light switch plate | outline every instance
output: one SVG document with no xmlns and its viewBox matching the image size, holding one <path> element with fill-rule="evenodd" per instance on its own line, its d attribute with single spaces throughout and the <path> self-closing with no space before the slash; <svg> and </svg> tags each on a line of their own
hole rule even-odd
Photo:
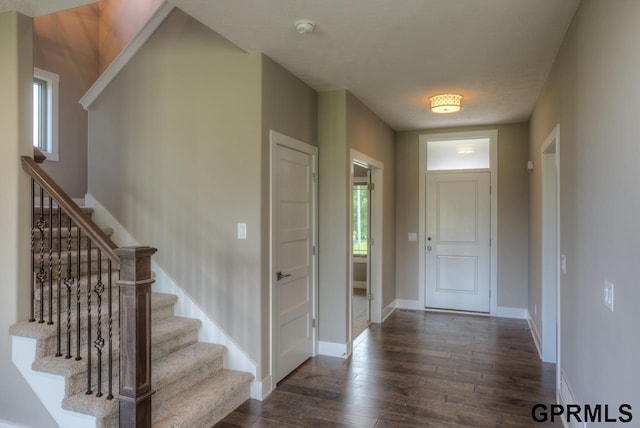
<svg viewBox="0 0 640 428">
<path fill-rule="evenodd" d="M 604 305 L 612 312 L 614 312 L 614 284 L 611 282 L 605 279 L 604 284 Z"/>
<path fill-rule="evenodd" d="M 237 226 L 237 239 L 242 240 L 246 239 L 247 237 L 246 223 L 238 223 Z"/>
</svg>

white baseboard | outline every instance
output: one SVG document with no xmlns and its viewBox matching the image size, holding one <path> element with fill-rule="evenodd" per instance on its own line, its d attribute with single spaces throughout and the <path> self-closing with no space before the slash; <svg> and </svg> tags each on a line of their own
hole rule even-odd
<svg viewBox="0 0 640 428">
<path fill-rule="evenodd" d="M 423 304 L 421 304 L 419 300 L 397 299 L 395 301 L 395 306 L 397 309 L 418 310 L 424 310 L 425 308 Z"/>
<path fill-rule="evenodd" d="M 19 425 L 16 425 L 4 420 L 0 420 L 0 428 L 27 428 Z"/>
<path fill-rule="evenodd" d="M 580 404 L 576 399 L 572 390 L 566 378 L 566 376 L 563 370 L 561 370 L 561 380 L 559 394 L 558 393 L 559 403 L 564 406 L 565 409 L 568 404 Z M 573 420 L 567 422 L 565 418 L 562 418 L 562 422 L 565 428 L 587 428 L 586 422 L 580 422 Z"/>
<path fill-rule="evenodd" d="M 491 311 L 490 315 L 496 317 L 510 318 L 517 319 L 522 319 L 526 320 L 529 319 L 528 309 L 524 308 L 518 308 L 497 306 L 494 310 Z"/>
<path fill-rule="evenodd" d="M 31 387 L 52 417 L 60 427 L 71 428 L 84 428 L 92 426 L 96 426 L 96 418 L 91 416 L 66 410 L 61 407 L 61 403 L 65 396 L 65 377 L 33 370 L 32 365 L 35 359 L 37 339 L 14 336 L 12 338 L 12 362 Z"/>
<path fill-rule="evenodd" d="M 347 344 L 341 343 L 335 343 L 331 342 L 319 341 L 318 344 L 318 354 L 321 355 L 336 357 L 341 358 L 347 358 L 349 354 L 349 350 Z"/>
<path fill-rule="evenodd" d="M 395 311 L 396 307 L 396 301 L 394 300 L 382 310 L 382 321 L 380 322 L 383 322 Z"/>
<path fill-rule="evenodd" d="M 529 312 L 527 321 L 529 325 L 532 337 L 538 352 L 540 358 L 542 361 L 542 350 L 541 346 L 542 340 L 538 330 Z"/>
<path fill-rule="evenodd" d="M 270 387 L 264 388 L 263 381 L 257 381 L 257 369 L 256 365 L 234 340 L 214 321 L 206 315 L 200 307 L 177 283 L 167 272 L 152 259 L 152 269 L 155 275 L 156 282 L 153 287 L 155 291 L 177 295 L 179 299 L 174 308 L 174 313 L 178 316 L 202 320 L 202 326 L 199 330 L 198 335 L 199 342 L 223 344 L 228 350 L 224 357 L 224 367 L 228 369 L 242 371 L 250 373 L 255 377 L 251 387 L 251 398 L 262 400 L 264 396 L 271 394 Z M 122 246 L 141 245 L 108 211 L 105 207 L 90 194 L 85 196 L 86 206 L 95 209 L 93 219 L 99 225 L 113 228 L 112 240 Z"/>
</svg>

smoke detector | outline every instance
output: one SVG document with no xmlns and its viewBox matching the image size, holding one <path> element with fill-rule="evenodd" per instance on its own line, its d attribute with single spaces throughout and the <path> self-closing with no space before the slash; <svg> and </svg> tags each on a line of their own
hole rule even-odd
<svg viewBox="0 0 640 428">
<path fill-rule="evenodd" d="M 295 25 L 296 29 L 299 34 L 311 33 L 314 30 L 315 24 L 314 22 L 308 19 L 301 19 L 297 21 L 296 20 Z"/>
</svg>

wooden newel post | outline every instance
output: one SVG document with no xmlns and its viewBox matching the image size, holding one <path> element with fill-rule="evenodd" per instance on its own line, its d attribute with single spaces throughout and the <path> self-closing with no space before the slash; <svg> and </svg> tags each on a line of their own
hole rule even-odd
<svg viewBox="0 0 640 428">
<path fill-rule="evenodd" d="M 120 258 L 120 278 L 118 282 L 120 295 L 120 364 L 119 391 L 120 427 L 133 427 L 140 428 L 151 427 L 151 397 L 153 393 L 151 382 L 151 287 L 153 282 L 151 268 L 151 256 L 158 250 L 150 247 L 123 247 L 115 250 L 116 255 Z"/>
</svg>

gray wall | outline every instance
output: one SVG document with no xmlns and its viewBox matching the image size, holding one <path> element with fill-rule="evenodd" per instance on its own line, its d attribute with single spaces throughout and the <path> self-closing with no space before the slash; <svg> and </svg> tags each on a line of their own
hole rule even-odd
<svg viewBox="0 0 640 428">
<path fill-rule="evenodd" d="M 637 307 L 640 301 L 638 250 L 640 199 L 638 195 L 640 147 L 640 122 L 637 115 L 640 110 L 640 63 L 635 53 L 640 43 L 640 32 L 637 22 L 640 11 L 640 1 L 583 0 L 574 19 L 537 103 L 531 121 L 531 156 L 539 166 L 541 145 L 556 124 L 560 123 L 561 253 L 567 256 L 567 272 L 561 276 L 561 365 L 579 403 L 633 404 L 634 411 L 639 406 L 638 359 L 640 352 L 640 338 L 635 330 L 639 320 Z M 540 304 L 541 175 L 537 168 L 531 178 L 530 312 L 534 303 Z M 603 290 L 605 278 L 615 283 L 614 313 L 603 306 Z"/>
<path fill-rule="evenodd" d="M 351 240 L 349 233 L 350 215 L 349 211 L 350 179 L 349 149 L 353 149 L 384 163 L 383 230 L 383 307 L 395 300 L 395 258 L 394 167 L 394 131 L 381 120 L 354 96 L 346 90 L 337 90 L 318 94 L 319 187 L 319 298 L 320 302 L 319 325 L 320 341 L 345 344 L 349 336 L 348 304 L 349 288 L 348 265 Z"/>
<path fill-rule="evenodd" d="M 345 90 L 318 93 L 318 135 L 319 157 L 319 282 L 319 341 L 346 344 L 348 339 L 348 296 L 349 291 L 348 264 L 348 255 L 350 240 L 348 236 L 349 223 L 348 203 L 349 193 L 349 157 L 347 147 L 347 106 Z"/>
<path fill-rule="evenodd" d="M 34 18 L 34 66 L 59 75 L 59 162 L 47 161 L 42 165 L 46 172 L 73 198 L 83 198 L 87 190 L 87 142 L 88 124 L 87 113 L 78 102 L 98 77 L 98 6 L 92 5 Z"/>
<path fill-rule="evenodd" d="M 2 298 L 0 302 L 0 377 L 4 386 L 0 389 L 0 420 L 24 426 L 41 427 L 55 427 L 55 423 L 14 366 L 11 360 L 11 338 L 7 331 L 14 321 L 28 319 L 29 297 L 29 240 L 29 209 L 30 187 L 28 177 L 21 169 L 19 156 L 33 154 L 31 120 L 32 112 L 33 52 L 33 26 L 32 19 L 14 12 L 0 13 L 0 190 L 3 206 L 0 210 L 0 225 L 4 235 L 0 243 L 0 271 L 2 275 Z"/>
<path fill-rule="evenodd" d="M 393 130 L 357 98 L 347 91 L 347 142 L 349 149 L 353 149 L 384 164 L 382 243 L 382 308 L 384 308 L 395 300 L 395 278 L 396 274 L 395 265 L 395 149 L 395 134 Z"/>
<path fill-rule="evenodd" d="M 94 103 L 89 114 L 89 190 L 139 242 L 157 247 L 159 251 L 154 258 L 199 305 L 216 322 L 244 349 L 260 370 L 262 361 L 261 290 L 261 211 L 262 147 L 260 54 L 248 54 L 182 12 L 175 10 Z M 236 225 L 239 221 L 247 224 L 248 240 L 236 240 Z"/>
<path fill-rule="evenodd" d="M 419 262 L 418 241 L 409 242 L 406 235 L 410 232 L 418 232 L 419 224 L 419 136 L 423 134 L 498 129 L 498 290 L 497 302 L 498 306 L 518 308 L 527 308 L 528 300 L 528 176 L 526 165 L 528 154 L 528 124 L 519 124 L 409 131 L 397 132 L 396 141 L 396 291 L 398 299 L 417 300 L 420 286 L 418 279 Z"/>
</svg>

